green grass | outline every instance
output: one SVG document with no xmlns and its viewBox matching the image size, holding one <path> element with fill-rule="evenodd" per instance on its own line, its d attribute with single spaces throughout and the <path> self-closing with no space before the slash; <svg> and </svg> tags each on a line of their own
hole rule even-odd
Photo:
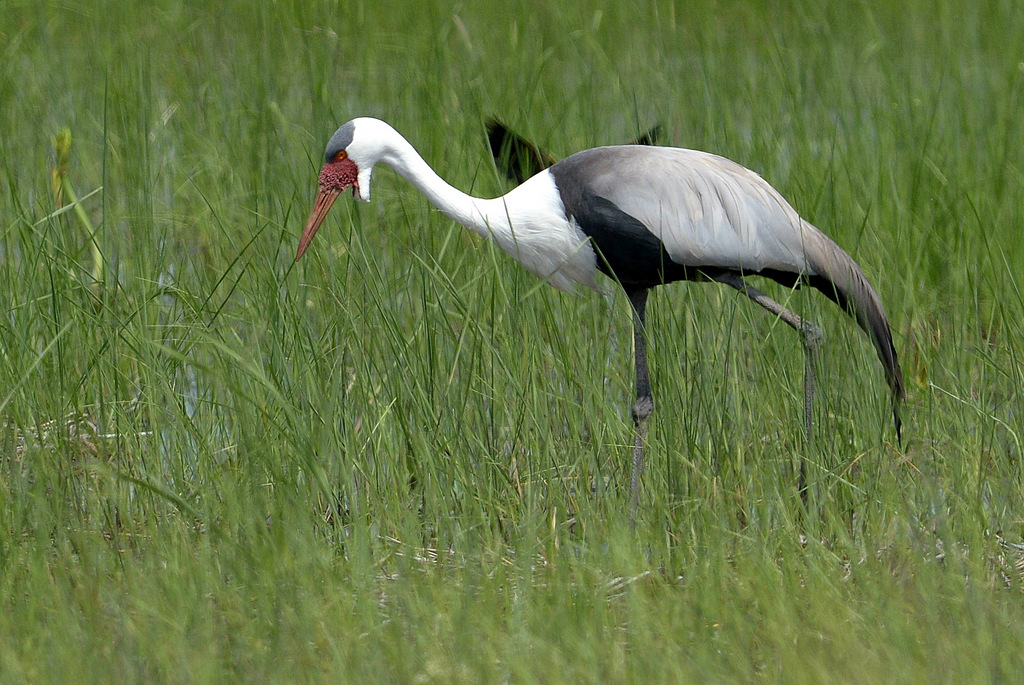
<svg viewBox="0 0 1024 685">
<path fill-rule="evenodd" d="M 1024 126 L 1024 14 L 1015 3 L 785 3 L 510 3 L 489 8 L 421 2 L 146 3 L 50 3 L 0 1 L 0 517 L 0 681 L 311 682 L 1009 682 L 1024 670 L 1024 324 Z M 303 262 L 292 263 L 299 232 L 311 205 L 323 145 L 336 126 L 357 114 L 387 118 L 456 186 L 486 196 L 507 190 L 488 156 L 482 121 L 494 114 L 556 154 L 628 139 L 661 121 L 668 143 L 720 153 L 757 170 L 858 260 L 880 293 L 892 322 L 909 389 L 903 447 L 895 443 L 882 371 L 864 335 L 821 295 L 764 286 L 826 330 L 806 513 L 794 487 L 802 440 L 802 350 L 794 334 L 730 291 L 704 284 L 660 288 L 649 306 L 655 408 L 637 530 L 627 527 L 631 386 L 631 321 L 623 294 L 567 296 L 538 283 L 498 250 L 447 220 L 390 170 L 377 170 L 370 206 L 341 199 Z M 72 132 L 62 205 L 53 196 L 54 136 Z"/>
</svg>

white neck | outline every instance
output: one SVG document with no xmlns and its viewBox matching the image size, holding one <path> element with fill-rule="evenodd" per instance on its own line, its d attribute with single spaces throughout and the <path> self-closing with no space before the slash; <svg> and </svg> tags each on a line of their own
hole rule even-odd
<svg viewBox="0 0 1024 685">
<path fill-rule="evenodd" d="M 390 166 L 425 195 L 430 202 L 451 219 L 483 236 L 509 230 L 509 220 L 504 211 L 498 214 L 494 211 L 496 201 L 473 197 L 448 184 L 428 165 L 409 142 L 392 128 L 391 135 L 381 141 L 385 148 L 380 160 Z"/>
<path fill-rule="evenodd" d="M 372 161 L 368 169 L 360 169 L 361 192 L 368 198 L 369 171 L 374 161 L 386 163 L 417 188 L 446 216 L 482 236 L 490 238 L 531 272 L 560 289 L 571 290 L 576 282 L 595 289 L 594 277 L 596 270 L 595 254 L 587 243 L 587 238 L 568 219 L 552 176 L 545 170 L 503 196 L 493 199 L 483 199 L 470 196 L 447 183 L 427 164 L 408 141 L 386 123 L 371 119 L 356 119 L 356 139 L 349 147 L 352 157 Z"/>
</svg>

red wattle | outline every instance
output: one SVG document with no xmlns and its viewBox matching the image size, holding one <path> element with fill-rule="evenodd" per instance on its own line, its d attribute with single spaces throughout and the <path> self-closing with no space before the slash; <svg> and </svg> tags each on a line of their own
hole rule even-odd
<svg viewBox="0 0 1024 685">
<path fill-rule="evenodd" d="M 318 183 L 321 189 L 340 192 L 351 186 L 356 185 L 358 177 L 358 169 L 356 165 L 351 159 L 346 158 L 337 162 L 329 162 L 324 165 L 320 174 Z"/>
</svg>

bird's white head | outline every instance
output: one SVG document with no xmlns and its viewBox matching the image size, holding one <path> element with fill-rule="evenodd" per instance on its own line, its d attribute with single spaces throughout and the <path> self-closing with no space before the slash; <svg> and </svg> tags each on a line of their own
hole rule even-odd
<svg viewBox="0 0 1024 685">
<path fill-rule="evenodd" d="M 391 126 L 380 120 L 371 118 L 356 118 L 342 125 L 331 138 L 325 150 L 325 162 L 319 177 L 319 192 L 299 243 L 296 260 L 302 257 L 337 197 L 351 186 L 355 198 L 364 202 L 370 201 L 370 181 L 374 165 L 385 158 L 389 148 L 388 144 L 392 136 L 398 135 Z"/>
</svg>

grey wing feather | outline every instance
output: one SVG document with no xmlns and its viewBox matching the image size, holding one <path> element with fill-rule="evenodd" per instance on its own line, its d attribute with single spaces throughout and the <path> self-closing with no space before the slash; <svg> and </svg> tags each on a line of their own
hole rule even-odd
<svg viewBox="0 0 1024 685">
<path fill-rule="evenodd" d="M 661 240 L 674 262 L 689 266 L 718 266 L 754 272 L 770 269 L 801 272 L 805 270 L 799 217 L 789 204 L 757 174 L 727 159 L 703 152 L 670 148 L 621 146 L 596 149 L 605 152 L 601 164 L 587 164 L 591 173 L 586 181 L 594 194 L 604 197 L 641 222 Z"/>
<path fill-rule="evenodd" d="M 694 267 L 720 267 L 747 273 L 776 272 L 799 274 L 850 313 L 874 343 L 895 399 L 904 397 L 903 379 L 881 301 L 854 260 L 823 232 L 801 218 L 788 202 L 758 174 L 723 157 L 692 150 L 628 146 L 591 149 L 568 158 L 561 163 L 575 167 L 577 182 L 586 186 L 589 192 L 613 203 L 622 211 L 638 220 L 661 241 L 673 262 Z"/>
</svg>

